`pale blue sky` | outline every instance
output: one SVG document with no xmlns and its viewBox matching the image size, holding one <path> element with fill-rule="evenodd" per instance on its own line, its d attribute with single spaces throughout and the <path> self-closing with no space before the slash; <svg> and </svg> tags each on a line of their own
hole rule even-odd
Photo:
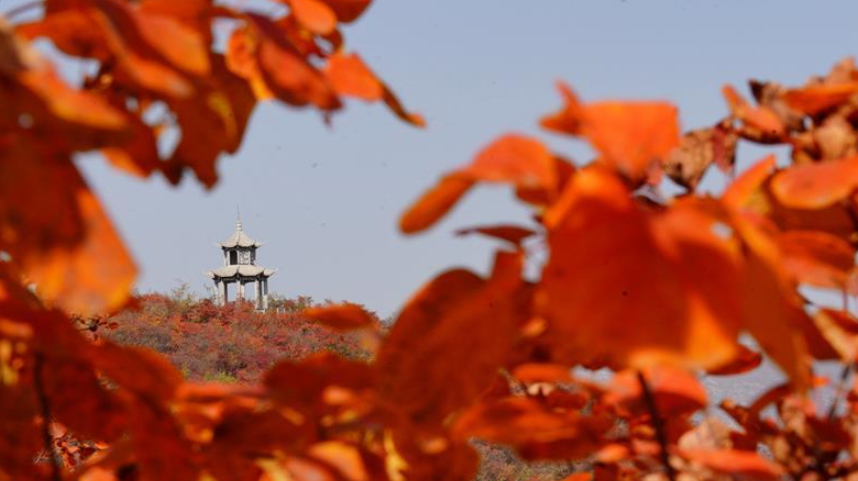
<svg viewBox="0 0 858 481">
<path fill-rule="evenodd" d="M 348 43 L 390 83 L 408 105 L 426 115 L 430 128 L 420 131 L 400 123 L 383 106 L 352 103 L 327 128 L 316 113 L 267 104 L 256 111 L 240 153 L 220 161 L 221 183 L 209 193 L 191 181 L 174 190 L 158 177 L 144 183 L 114 171 L 95 158 L 82 162 L 87 176 L 106 203 L 141 267 L 140 291 L 168 290 L 185 281 L 201 294 L 208 280 L 202 272 L 222 262 L 215 244 L 233 232 L 236 205 L 240 205 L 247 233 L 268 243 L 259 253 L 259 263 L 279 269 L 271 284 L 272 292 L 360 302 L 384 316 L 395 311 L 420 285 L 442 269 L 464 265 L 485 272 L 493 246 L 489 240 L 454 238 L 451 231 L 461 226 L 526 218 L 506 188 L 481 188 L 472 193 L 458 209 L 430 233 L 407 239 L 396 232 L 396 219 L 403 209 L 444 171 L 469 160 L 475 152 L 499 134 L 512 130 L 540 135 L 556 149 L 585 161 L 586 152 L 574 143 L 536 130 L 537 117 L 560 106 L 553 82 L 564 78 L 587 100 L 611 98 L 655 98 L 672 100 L 680 107 L 684 128 L 705 125 L 726 114 L 719 87 L 727 81 L 742 87 L 749 76 L 798 84 L 811 74 L 825 73 L 837 59 L 858 53 L 858 3 L 846 1 L 566 0 L 377 0 L 364 18 L 346 31 Z M 741 166 L 760 153 L 744 144 L 740 146 Z M 721 181 L 712 177 L 707 184 L 717 187 Z"/>
</svg>

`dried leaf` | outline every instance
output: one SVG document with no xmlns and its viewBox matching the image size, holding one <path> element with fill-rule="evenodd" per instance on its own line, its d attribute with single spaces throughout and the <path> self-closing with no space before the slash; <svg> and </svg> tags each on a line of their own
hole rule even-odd
<svg viewBox="0 0 858 481">
<path fill-rule="evenodd" d="M 664 169 L 666 174 L 674 181 L 692 191 L 706 172 L 710 165 L 714 163 L 723 170 L 730 171 L 735 161 L 737 136 L 733 131 L 719 124 L 714 127 L 690 131 L 684 135 L 680 144 L 665 161 Z"/>
</svg>

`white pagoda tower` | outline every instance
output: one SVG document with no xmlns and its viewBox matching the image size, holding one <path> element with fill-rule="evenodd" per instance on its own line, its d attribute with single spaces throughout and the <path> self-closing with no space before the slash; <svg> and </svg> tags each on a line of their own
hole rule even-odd
<svg viewBox="0 0 858 481">
<path fill-rule="evenodd" d="M 241 219 L 239 217 L 234 232 L 227 240 L 217 244 L 223 251 L 223 265 L 206 273 L 215 283 L 218 305 L 224 305 L 229 302 L 229 284 L 237 283 L 237 299 L 246 299 L 246 284 L 254 283 L 256 309 L 262 311 L 266 310 L 268 306 L 268 278 L 274 275 L 276 271 L 256 265 L 256 251 L 262 244 L 250 238 L 243 230 Z"/>
</svg>

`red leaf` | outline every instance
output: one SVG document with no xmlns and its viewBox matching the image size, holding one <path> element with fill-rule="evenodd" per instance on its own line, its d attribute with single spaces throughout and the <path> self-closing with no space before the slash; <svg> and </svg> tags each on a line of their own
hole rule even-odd
<svg viewBox="0 0 858 481">
<path fill-rule="evenodd" d="M 343 304 L 310 308 L 303 311 L 302 315 L 329 327 L 339 330 L 346 330 L 357 329 L 371 326 L 376 324 L 377 320 L 373 315 L 369 313 L 358 304 Z"/>
</svg>

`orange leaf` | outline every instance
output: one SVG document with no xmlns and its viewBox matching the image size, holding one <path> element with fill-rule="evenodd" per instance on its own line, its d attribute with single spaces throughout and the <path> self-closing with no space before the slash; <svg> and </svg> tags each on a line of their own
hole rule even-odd
<svg viewBox="0 0 858 481">
<path fill-rule="evenodd" d="M 462 175 L 453 173 L 444 177 L 432 188 L 423 194 L 400 218 L 399 227 L 404 234 L 411 234 L 424 230 L 430 227 L 444 216 L 474 184 L 474 181 L 469 179 Z"/>
<path fill-rule="evenodd" d="M 323 75 L 293 49 L 283 35 L 271 21 L 258 15 L 250 14 L 250 17 L 258 28 L 262 36 L 259 41 L 258 56 L 259 67 L 268 87 L 279 100 L 295 106 L 303 106 L 311 104 L 323 110 L 337 110 L 341 104 L 335 93 Z"/>
<path fill-rule="evenodd" d="M 671 153 L 680 143 L 678 112 L 674 106 L 665 102 L 600 102 L 587 105 L 584 110 L 582 133 L 601 155 L 600 160 L 632 179 L 636 180 L 645 176 L 653 165 L 657 165 Z"/>
<path fill-rule="evenodd" d="M 783 255 L 784 265 L 789 273 L 795 278 L 797 282 L 822 287 L 844 288 L 849 274 L 854 265 L 855 251 L 849 243 L 837 236 L 825 232 L 815 231 L 788 231 L 777 235 L 777 241 Z"/>
<path fill-rule="evenodd" d="M 543 117 L 540 121 L 540 125 L 545 129 L 559 133 L 563 133 L 571 135 L 580 135 L 584 109 L 574 92 L 565 82 L 557 82 L 557 88 L 563 98 L 564 104 L 561 110 L 556 113 Z"/>
<path fill-rule="evenodd" d="M 642 179 L 657 162 L 664 160 L 680 143 L 678 113 L 674 106 L 665 102 L 599 102 L 586 105 L 581 104 L 570 87 L 562 82 L 557 85 L 564 100 L 564 106 L 559 112 L 542 118 L 541 125 L 550 131 L 585 137 L 601 155 L 600 160 L 635 181 Z"/>
<path fill-rule="evenodd" d="M 822 309 L 813 316 L 813 322 L 819 329 L 822 334 L 839 356 L 844 363 L 850 363 L 855 361 L 858 356 L 858 323 L 854 317 L 847 312 L 837 311 L 830 309 Z"/>
<path fill-rule="evenodd" d="M 504 183 L 509 183 L 521 188 L 539 188 L 553 194 L 557 184 L 557 173 L 555 169 L 554 157 L 544 144 L 533 138 L 515 134 L 509 134 L 499 138 L 481 151 L 469 165 L 458 171 L 462 174 L 476 181 Z"/>
<path fill-rule="evenodd" d="M 531 399 L 519 397 L 510 397 L 471 408 L 460 416 L 452 428 L 453 436 L 463 440 L 474 437 L 490 442 L 503 444 L 514 448 L 528 459 L 559 457 L 570 459 L 585 457 L 597 450 L 609 425 L 596 418 L 585 417 L 576 412 L 556 412 Z"/>
<path fill-rule="evenodd" d="M 525 383 L 539 382 L 550 383 L 570 383 L 574 380 L 571 374 L 571 369 L 567 366 L 556 364 L 540 364 L 528 363 L 516 367 L 512 372 L 513 377 Z"/>
<path fill-rule="evenodd" d="M 781 203 L 788 207 L 810 209 L 821 209 L 832 205 L 848 197 L 858 186 L 858 156 L 839 160 L 794 166 L 780 172 L 773 178 L 771 188 L 772 192 Z"/>
<path fill-rule="evenodd" d="M 229 70 L 249 82 L 258 100 L 267 100 L 275 96 L 268 88 L 260 72 L 257 57 L 258 39 L 253 29 L 247 28 L 240 28 L 233 31 L 228 41 L 225 54 L 226 64 Z"/>
<path fill-rule="evenodd" d="M 42 373 L 45 392 L 52 403 L 52 412 L 58 421 L 77 433 L 102 441 L 114 441 L 128 428 L 122 403 L 115 393 L 102 387 L 95 373 L 89 365 L 73 359 L 63 359 L 57 362 L 46 365 Z"/>
<path fill-rule="evenodd" d="M 339 441 L 328 441 L 315 444 L 307 450 L 308 454 L 315 459 L 324 462 L 332 467 L 347 481 L 369 481 L 369 476 L 367 468 L 362 458 L 359 448 L 349 444 Z"/>
<path fill-rule="evenodd" d="M 159 353 L 143 348 L 131 346 L 120 346 L 110 343 L 103 343 L 95 347 L 94 358 L 101 371 L 123 388 L 155 402 L 165 403 L 173 399 L 183 379 L 181 372 Z"/>
<path fill-rule="evenodd" d="M 376 101 L 383 98 L 385 88 L 357 54 L 347 55 L 336 53 L 328 58 L 328 63 L 325 69 L 325 73 L 334 89 L 339 95 L 356 97 L 368 101 Z"/>
<path fill-rule="evenodd" d="M 360 306 L 355 304 L 346 303 L 346 304 L 333 305 L 306 309 L 302 312 L 302 315 L 329 327 L 339 330 L 346 330 L 357 329 L 374 325 L 378 321 L 375 317 Z"/>
<path fill-rule="evenodd" d="M 97 59 L 103 61 L 108 60 L 111 54 L 109 45 L 98 27 L 83 9 L 68 9 L 52 13 L 37 21 L 19 25 L 15 27 L 16 34 L 28 39 L 43 37 L 49 38 L 60 51 L 72 56 Z"/>
<path fill-rule="evenodd" d="M 521 247 L 522 242 L 526 239 L 535 235 L 535 231 L 525 228 L 513 225 L 498 225 L 496 226 L 489 226 L 465 228 L 456 231 L 456 235 L 463 236 L 473 234 L 479 234 L 509 242 L 517 247 Z"/>
<path fill-rule="evenodd" d="M 736 91 L 732 86 L 726 85 L 721 89 L 733 116 L 740 120 L 756 134 L 757 133 L 761 136 L 761 140 L 773 139 L 778 140 L 782 138 L 785 134 L 785 127 L 776 113 L 767 107 L 756 107 L 752 106 L 742 97 Z"/>
<path fill-rule="evenodd" d="M 303 412 L 313 413 L 328 409 L 323 399 L 326 388 L 333 386 L 352 391 L 359 391 L 373 388 L 375 384 L 375 375 L 370 366 L 362 362 L 345 360 L 331 353 L 321 352 L 299 362 L 282 361 L 270 369 L 265 377 L 264 383 L 271 392 L 272 399 L 285 406 Z"/>
<path fill-rule="evenodd" d="M 421 128 L 426 127 L 426 122 L 423 116 L 418 113 L 410 112 L 403 106 L 401 102 L 391 89 L 384 84 L 384 91 L 383 100 L 390 110 L 402 120 L 416 127 Z"/>
<path fill-rule="evenodd" d="M 708 403 L 706 391 L 696 376 L 683 369 L 672 368 L 667 366 L 659 366 L 645 370 L 644 375 L 648 388 L 654 399 L 658 412 L 674 415 L 689 414 L 705 407 Z M 640 382 L 636 371 L 625 370 L 616 374 L 610 384 L 605 399 L 607 403 L 614 404 L 625 410 L 637 413 L 647 412 L 647 408 Z"/>
<path fill-rule="evenodd" d="M 843 82 L 845 83 L 814 85 L 807 86 L 799 89 L 793 89 L 786 92 L 784 98 L 788 105 L 792 108 L 812 116 L 817 115 L 825 111 L 847 102 L 853 95 L 858 94 L 858 82 Z"/>
<path fill-rule="evenodd" d="M 198 179 L 210 188 L 217 180 L 215 162 L 222 153 L 234 153 L 239 147 L 250 116 L 256 104 L 256 100 L 250 86 L 243 80 L 227 69 L 224 58 L 220 56 L 212 56 L 212 65 L 213 75 L 208 89 L 200 93 L 200 96 L 186 101 L 173 101 L 171 105 L 181 127 L 181 139 L 168 163 L 161 168 L 171 181 L 178 182 L 184 167 L 192 168 Z M 208 139 L 201 143 L 199 139 Z"/>
<path fill-rule="evenodd" d="M 808 350 L 808 341 L 817 335 L 794 290 L 791 278 L 781 263 L 781 254 L 775 240 L 747 219 L 736 217 L 733 225 L 744 244 L 745 259 L 741 270 L 742 316 L 744 325 L 763 349 L 785 372 L 798 389 L 809 388 L 810 376 Z"/>
<path fill-rule="evenodd" d="M 446 214 L 470 188 L 477 182 L 509 183 L 520 188 L 540 190 L 546 193 L 548 197 L 555 197 L 558 183 L 557 162 L 548 149 L 539 141 L 522 135 L 510 134 L 500 138 L 478 153 L 472 163 L 444 177 L 440 182 L 421 197 L 400 219 L 400 229 L 405 233 L 413 233 L 426 229 Z"/>
<path fill-rule="evenodd" d="M 325 35 L 330 33 L 336 28 L 337 20 L 335 13 L 327 4 L 320 0 L 288 0 L 292 9 L 292 12 L 301 24 L 313 33 Z"/>
<path fill-rule="evenodd" d="M 761 365 L 763 359 L 760 353 L 748 349 L 745 345 L 740 345 L 738 354 L 734 359 L 714 368 L 707 370 L 707 374 L 714 375 L 732 375 L 744 373 L 755 369 Z"/>
<path fill-rule="evenodd" d="M 106 312 L 118 308 L 127 300 L 136 275 L 136 269 L 129 254 L 94 195 L 84 187 L 75 194 L 85 234 L 80 243 L 69 247 L 58 247 L 40 256 L 29 257 L 22 260 L 23 268 L 31 280 L 36 283 L 39 295 L 47 301 L 57 303 L 68 312 L 83 314 Z"/>
<path fill-rule="evenodd" d="M 767 179 L 775 172 L 776 166 L 776 160 L 774 155 L 770 155 L 758 161 L 752 166 L 746 170 L 730 184 L 723 194 L 722 199 L 723 203 L 732 209 L 741 210 L 753 202 L 755 198 L 759 198 L 762 186 Z"/>
<path fill-rule="evenodd" d="M 739 265 L 734 246 L 717 233 L 724 224 L 692 202 L 678 202 L 661 213 L 648 212 L 637 205 L 620 179 L 605 169 L 593 167 L 575 173 L 558 201 L 544 216 L 551 255 L 544 269 L 538 300 L 556 343 L 555 349 L 573 363 L 605 358 L 614 367 L 645 368 L 653 364 L 674 363 L 696 368 L 716 366 L 735 356 L 740 308 L 736 287 Z"/>
<path fill-rule="evenodd" d="M 154 13 L 141 12 L 136 5 L 116 0 L 92 0 L 102 14 L 108 19 L 115 31 L 134 54 L 141 57 L 148 57 L 154 60 L 159 56 L 173 67 L 197 76 L 206 76 L 209 72 L 208 44 L 199 32 L 171 17 Z"/>
<path fill-rule="evenodd" d="M 136 22 L 142 38 L 169 63 L 179 69 L 197 76 L 207 76 L 210 72 L 208 46 L 202 35 L 194 29 L 171 17 L 158 14 L 143 13 L 138 10 L 136 14 Z"/>
<path fill-rule="evenodd" d="M 28 136 L 21 134 L 16 136 L 12 144 L 0 145 L 0 212 L 6 220 L 0 230 L 0 249 L 9 252 L 44 300 L 58 304 L 68 311 L 83 314 L 114 310 L 125 302 L 137 271 L 129 255 L 99 203 L 71 162 L 41 150 Z"/>
<path fill-rule="evenodd" d="M 724 449 L 720 450 L 712 450 L 693 449 L 681 451 L 681 455 L 690 461 L 697 463 L 718 473 L 728 475 L 738 480 L 775 481 L 782 479 L 785 473 L 782 467 L 762 457 L 755 452 Z"/>
<path fill-rule="evenodd" d="M 342 22 L 351 22 L 357 19 L 369 6 L 372 0 L 321 0 L 325 3 L 333 10 L 338 18 Z"/>
<path fill-rule="evenodd" d="M 526 320 L 527 292 L 522 289 L 521 270 L 521 255 L 501 252 L 497 257 L 495 271 L 488 282 L 465 270 L 448 271 L 430 282 L 406 305 L 379 351 L 376 362 L 380 375 L 380 393 L 391 408 L 400 413 L 412 424 L 420 426 L 439 422 L 451 413 L 477 398 L 493 381 L 499 368 L 505 361 L 516 338 L 518 325 Z M 459 342 L 464 332 L 481 332 L 480 336 L 467 343 Z"/>
</svg>

